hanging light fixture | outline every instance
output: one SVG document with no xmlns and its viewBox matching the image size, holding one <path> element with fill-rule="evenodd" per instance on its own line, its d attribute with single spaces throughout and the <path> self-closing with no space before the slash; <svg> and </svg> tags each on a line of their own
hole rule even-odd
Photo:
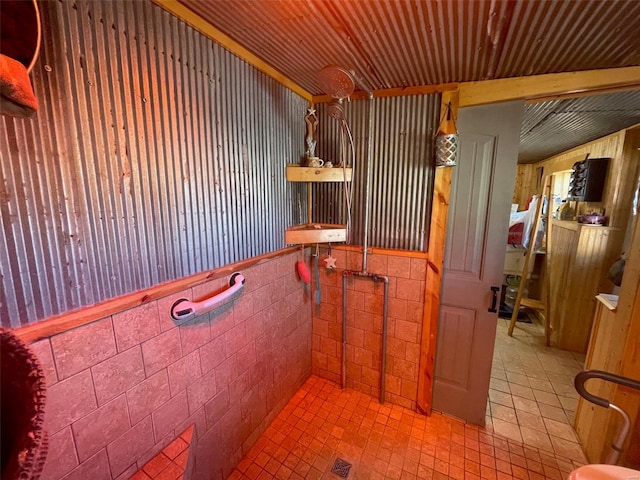
<svg viewBox="0 0 640 480">
<path fill-rule="evenodd" d="M 456 128 L 451 107 L 451 102 L 449 102 L 442 117 L 435 140 L 435 159 L 436 167 L 450 167 L 456 165 L 459 145 L 459 135 Z"/>
</svg>

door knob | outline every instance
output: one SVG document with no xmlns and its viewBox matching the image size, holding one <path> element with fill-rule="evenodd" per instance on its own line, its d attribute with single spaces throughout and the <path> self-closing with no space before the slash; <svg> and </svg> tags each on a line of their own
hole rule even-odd
<svg viewBox="0 0 640 480">
<path fill-rule="evenodd" d="M 492 313 L 496 313 L 497 311 L 496 307 L 497 305 L 497 293 L 500 291 L 500 287 L 495 286 L 491 286 L 490 288 L 492 292 L 492 302 L 491 306 L 488 310 L 488 312 Z"/>
</svg>

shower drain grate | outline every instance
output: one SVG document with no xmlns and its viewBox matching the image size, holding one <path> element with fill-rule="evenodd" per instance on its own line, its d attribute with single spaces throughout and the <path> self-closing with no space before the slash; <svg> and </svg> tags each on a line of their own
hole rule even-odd
<svg viewBox="0 0 640 480">
<path fill-rule="evenodd" d="M 343 478 L 347 478 L 347 477 L 352 466 L 351 464 L 340 458 L 337 458 L 331 470 L 331 472 Z"/>
</svg>

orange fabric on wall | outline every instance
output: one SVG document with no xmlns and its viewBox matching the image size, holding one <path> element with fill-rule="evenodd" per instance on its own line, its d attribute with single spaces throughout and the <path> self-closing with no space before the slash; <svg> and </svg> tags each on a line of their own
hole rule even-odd
<svg viewBox="0 0 640 480">
<path fill-rule="evenodd" d="M 38 108 L 38 103 L 33 90 L 27 70 L 23 64 L 5 55 L 0 54 L 0 113 L 4 115 L 8 115 L 16 117 L 27 117 L 33 115 Z"/>
</svg>

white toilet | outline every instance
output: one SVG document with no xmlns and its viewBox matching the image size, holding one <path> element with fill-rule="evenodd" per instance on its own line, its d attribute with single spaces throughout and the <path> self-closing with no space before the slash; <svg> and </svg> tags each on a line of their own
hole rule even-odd
<svg viewBox="0 0 640 480">
<path fill-rule="evenodd" d="M 597 464 L 592 464 L 583 466 L 571 472 L 568 480 L 640 480 L 640 471 L 615 465 Z"/>
</svg>

